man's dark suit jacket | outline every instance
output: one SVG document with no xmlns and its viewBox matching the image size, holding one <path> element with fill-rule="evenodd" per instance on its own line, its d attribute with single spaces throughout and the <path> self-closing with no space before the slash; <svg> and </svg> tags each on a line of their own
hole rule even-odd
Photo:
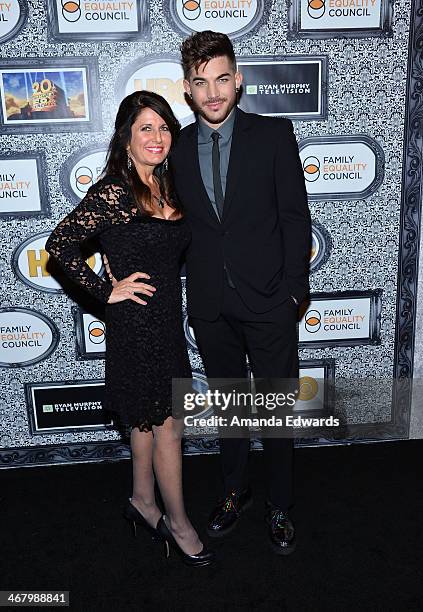
<svg viewBox="0 0 423 612">
<path fill-rule="evenodd" d="M 186 256 L 188 312 L 190 316 L 212 321 L 218 317 L 224 281 L 224 260 L 238 292 L 249 309 L 256 313 L 267 312 L 293 295 L 300 303 L 308 293 L 308 272 L 310 252 L 310 218 L 302 168 L 291 121 L 245 113 L 237 108 L 232 140 L 222 222 L 216 216 L 201 178 L 198 155 L 197 123 L 192 124 L 183 129 L 171 158 L 176 190 L 192 230 L 192 241 Z"/>
</svg>

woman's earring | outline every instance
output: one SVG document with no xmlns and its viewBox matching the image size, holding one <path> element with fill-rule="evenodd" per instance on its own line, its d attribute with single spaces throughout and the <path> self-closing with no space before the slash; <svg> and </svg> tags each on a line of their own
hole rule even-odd
<svg viewBox="0 0 423 612">
<path fill-rule="evenodd" d="M 127 157 L 127 167 L 130 172 L 132 168 L 132 161 L 130 156 L 128 152 Z"/>
<path fill-rule="evenodd" d="M 168 170 L 168 159 L 167 156 L 163 163 L 163 169 L 166 173 Z"/>
</svg>

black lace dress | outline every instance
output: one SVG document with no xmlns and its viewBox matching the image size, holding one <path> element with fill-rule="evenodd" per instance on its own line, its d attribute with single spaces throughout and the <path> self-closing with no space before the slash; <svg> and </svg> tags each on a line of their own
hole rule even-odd
<svg viewBox="0 0 423 612">
<path fill-rule="evenodd" d="M 172 412 L 172 378 L 191 378 L 191 372 L 182 324 L 181 284 L 179 270 L 180 258 L 190 239 L 190 228 L 184 218 L 174 221 L 141 215 L 127 187 L 117 179 L 105 177 L 90 189 L 79 205 L 58 225 L 49 238 L 45 248 L 65 270 L 67 275 L 101 301 L 107 303 L 113 286 L 93 272 L 81 256 L 80 244 L 96 235 L 109 261 L 111 270 L 118 281 L 137 271 L 147 272 L 152 279 L 144 281 L 156 287 L 156 292 L 151 298 L 143 294 L 138 294 L 148 305 L 141 305 L 129 299 L 106 307 L 106 324 L 107 334 L 105 380 L 106 388 L 106 408 L 118 416 L 122 425 L 149 431 L 153 425 L 161 425 Z"/>
</svg>

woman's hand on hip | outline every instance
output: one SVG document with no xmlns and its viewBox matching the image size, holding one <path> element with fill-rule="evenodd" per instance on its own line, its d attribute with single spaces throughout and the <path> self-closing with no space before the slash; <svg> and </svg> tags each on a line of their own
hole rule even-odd
<svg viewBox="0 0 423 612">
<path fill-rule="evenodd" d="M 146 305 L 148 303 L 135 295 L 139 293 L 151 297 L 156 290 L 154 287 L 148 284 L 137 281 L 137 279 L 144 278 L 148 279 L 151 277 L 147 274 L 142 272 L 136 272 L 120 281 L 116 281 L 113 285 L 113 289 L 109 297 L 108 304 L 113 304 L 127 300 L 131 300 L 142 305 Z"/>
</svg>

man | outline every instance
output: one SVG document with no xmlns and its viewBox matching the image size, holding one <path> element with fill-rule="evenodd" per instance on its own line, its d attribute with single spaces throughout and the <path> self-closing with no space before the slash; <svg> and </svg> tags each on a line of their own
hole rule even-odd
<svg viewBox="0 0 423 612">
<path fill-rule="evenodd" d="M 246 354 L 255 378 L 298 378 L 297 307 L 308 295 L 308 267 L 310 248 L 310 219 L 302 169 L 291 121 L 245 113 L 236 107 L 242 76 L 237 70 L 233 47 L 227 35 L 206 31 L 191 35 L 181 46 L 185 90 L 197 112 L 197 121 L 183 129 L 171 160 L 177 191 L 192 229 L 192 242 L 186 259 L 188 312 L 207 376 L 211 378 L 246 378 Z M 263 437 L 263 444 L 268 495 L 266 515 L 272 547 L 278 554 L 288 554 L 295 549 L 294 527 L 288 513 L 292 503 L 292 440 Z M 208 532 L 211 537 L 223 536 L 235 527 L 241 514 L 252 500 L 247 478 L 249 438 L 222 438 L 220 444 L 223 475 L 224 495 L 210 516 Z"/>
</svg>

